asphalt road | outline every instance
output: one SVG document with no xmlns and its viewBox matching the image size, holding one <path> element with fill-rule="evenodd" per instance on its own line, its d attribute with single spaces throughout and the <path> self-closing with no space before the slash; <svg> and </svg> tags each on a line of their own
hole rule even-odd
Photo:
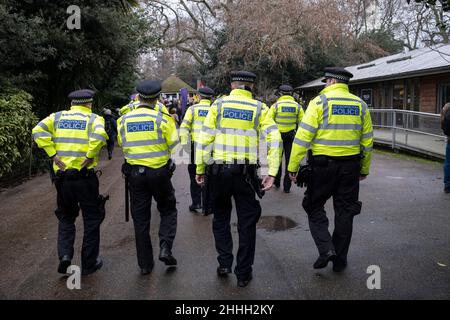
<svg viewBox="0 0 450 320">
<path fill-rule="evenodd" d="M 107 204 L 107 215 L 102 227 L 101 255 L 105 264 L 99 272 L 83 278 L 81 290 L 67 290 L 65 278 L 56 273 L 57 264 L 56 241 L 57 220 L 53 213 L 55 205 L 55 191 L 46 175 L 37 177 L 23 184 L 0 193 L 1 218 L 0 233 L 0 299 L 450 299 L 450 196 L 443 193 L 442 170 L 439 164 L 379 152 L 375 154 L 371 175 L 361 186 L 362 213 L 355 218 L 353 242 L 350 249 L 348 270 L 341 274 L 334 274 L 330 267 L 319 271 L 312 268 L 317 252 L 309 231 L 306 215 L 300 205 L 304 191 L 294 186 L 292 194 L 285 194 L 280 190 L 272 190 L 262 199 L 263 216 L 282 216 L 292 220 L 296 226 L 280 231 L 270 231 L 263 227 L 271 227 L 272 220 L 264 220 L 257 232 L 256 257 L 254 267 L 254 279 L 247 288 L 237 288 L 235 276 L 219 280 L 216 275 L 216 256 L 211 227 L 211 218 L 188 212 L 189 199 L 187 167 L 181 165 L 173 178 L 178 204 L 178 231 L 173 251 L 179 262 L 177 269 L 168 269 L 158 260 L 152 275 L 142 277 L 137 266 L 132 222 L 124 222 L 123 181 L 120 172 L 121 159 L 120 150 L 115 150 L 114 160 L 101 160 L 101 192 L 110 194 L 111 199 Z M 369 290 L 366 285 L 367 269 L 372 264 L 381 268 L 381 290 Z M 82 223 L 78 218 L 75 264 L 79 264 Z M 153 207 L 152 240 L 157 245 L 158 211 Z M 283 229 L 283 221 L 275 220 L 275 229 Z M 330 201 L 328 205 L 331 228 L 333 214 Z M 233 236 L 237 239 L 234 215 Z"/>
</svg>

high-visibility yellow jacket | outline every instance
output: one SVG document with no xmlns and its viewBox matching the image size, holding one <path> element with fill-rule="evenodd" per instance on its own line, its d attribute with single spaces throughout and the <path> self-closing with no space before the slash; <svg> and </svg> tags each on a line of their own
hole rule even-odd
<svg viewBox="0 0 450 320">
<path fill-rule="evenodd" d="M 186 112 L 183 120 L 180 127 L 180 140 L 182 145 L 186 145 L 190 137 L 192 142 L 198 142 L 201 129 L 208 113 L 211 103 L 210 99 L 201 99 L 198 104 L 189 107 Z"/>
<path fill-rule="evenodd" d="M 347 84 L 338 83 L 327 87 L 321 91 L 319 96 L 312 100 L 309 104 L 294 140 L 289 163 L 288 171 L 293 172 L 297 172 L 301 161 L 307 152 L 308 148 L 311 148 L 313 155 L 325 155 L 338 157 L 356 155 L 362 152 L 363 156 L 361 170 L 361 174 L 368 175 L 371 161 L 373 142 L 373 131 L 371 117 L 367 105 L 358 97 L 350 93 Z"/>
<path fill-rule="evenodd" d="M 67 169 L 74 169 L 81 170 L 81 165 L 86 157 L 95 159 L 88 167 L 88 169 L 94 168 L 98 162 L 98 153 L 105 144 L 108 137 L 105 131 L 105 123 L 104 118 L 91 112 L 90 108 L 78 105 L 74 105 L 67 111 L 60 111 L 52 114 L 41 121 L 34 127 L 32 131 L 34 139 L 39 147 L 44 149 L 49 157 L 56 155 L 65 163 Z M 59 169 L 54 163 L 53 167 L 56 173 Z"/>
<path fill-rule="evenodd" d="M 268 108 L 263 103 L 252 98 L 251 92 L 240 89 L 236 89 L 231 91 L 230 95 L 216 100 L 210 109 L 204 122 L 197 147 L 195 156 L 197 167 L 197 174 L 204 174 L 206 163 L 210 162 L 210 156 L 212 150 L 212 160 L 218 163 L 233 163 L 237 161 L 243 163 L 247 160 L 251 164 L 256 164 L 258 159 L 258 151 L 260 134 L 265 135 L 268 147 L 268 157 L 269 175 L 275 176 L 277 174 L 281 159 L 281 136 L 277 127 L 273 120 L 267 116 Z"/>
<path fill-rule="evenodd" d="M 152 168 L 159 168 L 165 165 L 178 142 L 178 135 L 175 123 L 171 116 L 166 113 L 162 113 L 154 108 L 139 106 L 117 120 L 118 130 L 118 144 L 122 147 L 126 161 L 132 165 L 140 165 Z"/>
<path fill-rule="evenodd" d="M 269 116 L 274 120 L 278 127 L 280 132 L 284 133 L 289 131 L 296 130 L 302 119 L 304 114 L 302 107 L 297 103 L 293 97 L 288 95 L 284 95 L 279 98 L 276 103 L 272 105 L 269 111 Z"/>
<path fill-rule="evenodd" d="M 119 111 L 119 115 L 121 116 L 135 109 L 139 104 L 139 100 L 137 97 L 136 99 L 131 101 L 126 105 L 122 107 Z M 155 109 L 155 110 L 160 111 L 165 113 L 169 113 L 165 105 L 159 101 L 158 101 L 156 106 Z"/>
</svg>

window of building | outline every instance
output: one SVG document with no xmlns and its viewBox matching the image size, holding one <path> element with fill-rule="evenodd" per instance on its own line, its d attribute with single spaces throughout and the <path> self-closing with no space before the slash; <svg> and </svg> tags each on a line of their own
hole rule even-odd
<svg viewBox="0 0 450 320">
<path fill-rule="evenodd" d="M 443 107 L 446 103 L 450 102 L 450 83 L 446 83 L 448 84 L 443 84 L 439 85 L 438 92 L 438 98 L 437 113 L 440 113 Z"/>
<path fill-rule="evenodd" d="M 396 81 L 394 82 L 393 91 L 393 101 L 392 105 L 393 109 L 404 109 L 405 93 L 405 89 L 404 82 L 405 81 L 401 80 L 400 81 Z"/>
</svg>

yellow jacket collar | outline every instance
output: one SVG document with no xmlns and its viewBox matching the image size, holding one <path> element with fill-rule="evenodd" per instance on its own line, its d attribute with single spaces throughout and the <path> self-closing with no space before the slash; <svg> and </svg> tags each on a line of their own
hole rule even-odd
<svg viewBox="0 0 450 320">
<path fill-rule="evenodd" d="M 277 103 L 279 101 L 295 101 L 294 97 L 293 97 L 289 95 L 284 95 L 280 97 L 277 99 Z"/>
<path fill-rule="evenodd" d="M 198 104 L 204 104 L 211 105 L 211 101 L 208 99 L 201 99 Z"/>
<path fill-rule="evenodd" d="M 240 96 L 248 98 L 252 98 L 252 92 L 251 92 L 247 90 L 241 89 L 235 89 L 230 92 L 230 96 Z"/>
<path fill-rule="evenodd" d="M 75 111 L 79 111 L 83 112 L 92 113 L 92 112 L 91 108 L 85 106 L 77 105 L 72 105 L 70 109 Z"/>
<path fill-rule="evenodd" d="M 349 88 L 347 84 L 341 83 L 338 83 L 334 84 L 324 88 L 320 93 L 320 94 L 324 94 L 331 91 L 338 90 L 343 90 L 348 92 L 349 90 Z"/>
</svg>

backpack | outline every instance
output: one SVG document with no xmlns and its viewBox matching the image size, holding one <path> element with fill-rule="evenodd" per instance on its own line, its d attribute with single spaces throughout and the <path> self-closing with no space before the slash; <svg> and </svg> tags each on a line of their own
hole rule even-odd
<svg viewBox="0 0 450 320">
<path fill-rule="evenodd" d="M 450 136 L 450 109 L 445 113 L 444 117 L 443 130 L 445 135 Z"/>
</svg>

